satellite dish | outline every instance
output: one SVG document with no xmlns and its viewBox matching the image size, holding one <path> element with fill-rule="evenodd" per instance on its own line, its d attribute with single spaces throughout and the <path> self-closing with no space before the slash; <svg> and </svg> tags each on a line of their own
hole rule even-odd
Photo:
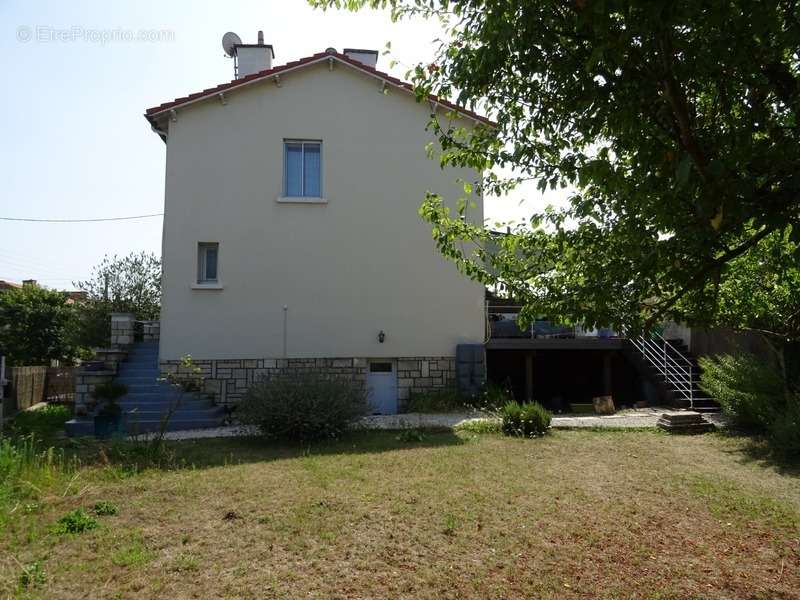
<svg viewBox="0 0 800 600">
<path fill-rule="evenodd" d="M 222 45 L 225 52 L 227 56 L 232 57 L 235 52 L 235 46 L 242 43 L 241 39 L 236 33 L 232 32 L 228 32 L 223 35 L 222 40 Z"/>
</svg>

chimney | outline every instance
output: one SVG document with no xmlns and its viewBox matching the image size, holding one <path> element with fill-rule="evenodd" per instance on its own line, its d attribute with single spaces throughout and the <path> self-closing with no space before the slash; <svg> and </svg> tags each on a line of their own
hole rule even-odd
<svg viewBox="0 0 800 600">
<path fill-rule="evenodd" d="M 234 45 L 236 78 L 240 79 L 252 74 L 272 68 L 272 61 L 274 58 L 274 53 L 272 45 L 264 44 L 264 36 L 263 31 L 258 31 L 257 40 L 257 44 L 238 44 Z"/>
<path fill-rule="evenodd" d="M 376 50 L 346 48 L 342 51 L 347 57 L 375 69 L 378 59 L 378 51 Z"/>
</svg>

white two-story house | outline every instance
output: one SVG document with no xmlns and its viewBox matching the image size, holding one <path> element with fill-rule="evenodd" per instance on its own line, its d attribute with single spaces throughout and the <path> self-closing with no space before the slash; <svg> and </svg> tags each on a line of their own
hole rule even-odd
<svg viewBox="0 0 800 600">
<path fill-rule="evenodd" d="M 425 146 L 435 138 L 425 129 L 432 113 L 466 127 L 491 126 L 484 118 L 434 97 L 418 103 L 407 84 L 375 69 L 378 52 L 333 49 L 274 67 L 272 47 L 261 43 L 234 47 L 237 63 L 236 80 L 147 109 L 145 117 L 167 146 L 163 249 L 163 298 L 159 360 L 164 371 L 188 353 L 203 367 L 210 388 L 222 403 L 236 402 L 255 379 L 272 373 L 311 369 L 351 376 L 365 383 L 376 411 L 393 413 L 412 392 L 455 385 L 457 346 L 485 342 L 484 288 L 459 273 L 435 248 L 430 227 L 417 213 L 427 191 L 437 192 L 453 204 L 464 194 L 460 180 L 476 182 L 478 172 L 442 168 L 426 154 Z M 475 196 L 467 217 L 478 224 L 484 220 L 481 197 Z"/>
</svg>

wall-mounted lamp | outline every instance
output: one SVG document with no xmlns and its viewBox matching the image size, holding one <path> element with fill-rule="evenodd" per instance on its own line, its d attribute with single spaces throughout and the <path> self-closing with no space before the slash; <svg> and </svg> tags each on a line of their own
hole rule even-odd
<svg viewBox="0 0 800 600">
<path fill-rule="evenodd" d="M 379 343 L 384 343 L 386 336 L 386 335 L 383 330 L 381 330 L 378 335 L 378 339 Z"/>
</svg>

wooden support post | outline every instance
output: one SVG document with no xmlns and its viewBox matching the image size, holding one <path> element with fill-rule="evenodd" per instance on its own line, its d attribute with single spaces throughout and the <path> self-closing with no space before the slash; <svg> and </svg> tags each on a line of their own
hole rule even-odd
<svg viewBox="0 0 800 600">
<path fill-rule="evenodd" d="M 603 395 L 608 396 L 612 396 L 612 353 L 607 351 L 603 356 Z"/>
<path fill-rule="evenodd" d="M 525 358 L 525 399 L 527 403 L 533 401 L 533 353 L 526 353 Z"/>
</svg>

